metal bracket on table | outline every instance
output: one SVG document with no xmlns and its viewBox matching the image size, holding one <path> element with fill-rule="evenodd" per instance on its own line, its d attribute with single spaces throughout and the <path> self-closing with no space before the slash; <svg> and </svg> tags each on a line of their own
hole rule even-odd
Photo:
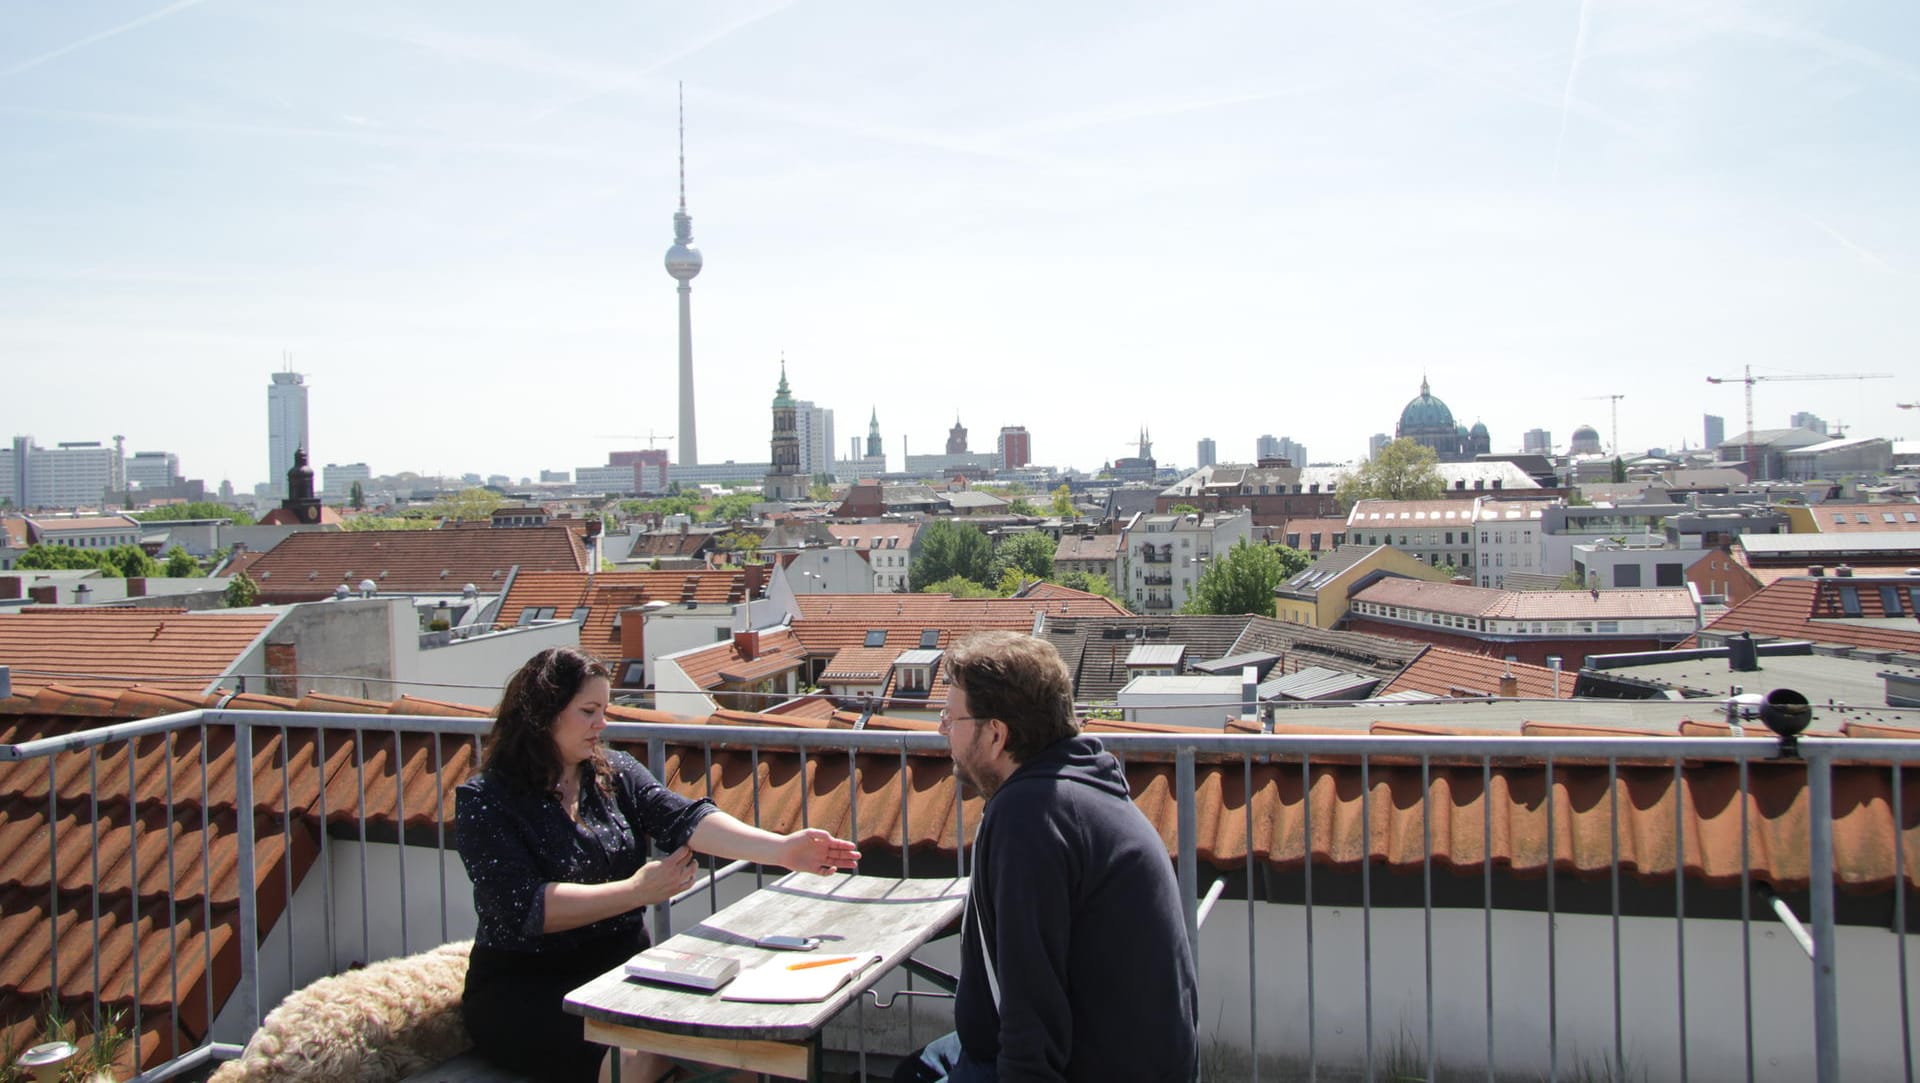
<svg viewBox="0 0 1920 1083">
<path fill-rule="evenodd" d="M 938 986 L 938 990 L 898 990 L 883 998 L 880 991 L 871 989 L 867 991 L 878 1009 L 888 1009 L 898 997 L 930 997 L 953 1000 L 957 991 L 957 976 L 910 957 L 900 965 L 910 973 L 921 977 Z"/>
</svg>

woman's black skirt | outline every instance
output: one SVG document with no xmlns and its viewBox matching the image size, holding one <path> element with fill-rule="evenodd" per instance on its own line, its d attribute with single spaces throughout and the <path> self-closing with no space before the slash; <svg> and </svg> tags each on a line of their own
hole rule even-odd
<svg viewBox="0 0 1920 1083">
<path fill-rule="evenodd" d="M 477 1051 L 491 1062 L 516 1073 L 558 1083 L 593 1083 L 609 1047 L 584 1039 L 582 1018 L 563 1011 L 564 994 L 620 964 L 648 944 L 644 928 L 634 927 L 558 953 L 530 953 L 475 946 L 472 950 L 463 998 L 463 1014 Z"/>
</svg>

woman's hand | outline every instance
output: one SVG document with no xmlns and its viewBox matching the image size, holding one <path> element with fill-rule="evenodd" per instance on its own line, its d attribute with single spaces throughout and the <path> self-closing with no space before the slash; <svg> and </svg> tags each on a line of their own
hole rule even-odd
<svg viewBox="0 0 1920 1083">
<path fill-rule="evenodd" d="M 792 870 L 820 874 L 829 874 L 837 869 L 852 870 L 861 855 L 850 841 L 840 839 L 821 829 L 804 829 L 785 836 L 780 840 L 778 863 Z"/>
<path fill-rule="evenodd" d="M 699 871 L 690 847 L 684 846 L 667 856 L 644 864 L 627 881 L 634 893 L 635 906 L 661 904 L 691 886 Z"/>
</svg>

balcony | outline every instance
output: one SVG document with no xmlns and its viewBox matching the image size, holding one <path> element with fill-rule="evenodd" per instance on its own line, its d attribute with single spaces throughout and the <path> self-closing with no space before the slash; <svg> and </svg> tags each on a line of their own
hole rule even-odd
<svg viewBox="0 0 1920 1083">
<path fill-rule="evenodd" d="M 1168 835 L 1199 965 L 1204 1070 L 1208 1079 L 1406 1077 L 1883 1079 L 1901 1076 L 1912 1032 L 1906 914 L 1916 844 L 1909 770 L 1920 742 L 1862 737 L 1803 737 L 1791 755 L 1773 737 L 1317 736 L 1202 732 L 1101 736 L 1126 763 L 1138 807 Z M 19 969 L 0 995 L 53 986 L 69 1004 L 126 1006 L 145 1053 L 143 1081 L 192 1072 L 234 1055 L 287 990 L 362 963 L 471 936 L 470 893 L 448 831 L 453 787 L 467 775 L 488 719 L 200 709 L 146 721 L 59 732 L 13 725 L 0 756 L 18 846 L 4 915 Z M 620 723 L 607 732 L 682 792 L 706 794 L 745 820 L 763 809 L 860 840 L 868 871 L 928 875 L 962 872 L 980 806 L 953 787 L 943 741 L 935 733 Z M 945 1030 L 951 1020 L 922 998 L 910 1009 L 851 1008 L 824 1033 L 829 1078 L 885 1079 L 893 1056 Z M 656 939 L 753 889 L 759 870 L 726 866 L 653 914 Z M 792 793 L 793 778 L 824 779 L 858 770 L 857 801 L 844 783 Z M 933 965 L 958 969 L 952 940 L 930 950 Z"/>
<path fill-rule="evenodd" d="M 1173 609 L 1173 603 L 1170 598 L 1162 596 L 1149 596 L 1140 604 L 1146 611 L 1167 611 Z"/>
<path fill-rule="evenodd" d="M 1149 573 L 1144 576 L 1144 584 L 1148 586 L 1170 586 L 1174 580 L 1170 573 L 1161 574 Z"/>
<path fill-rule="evenodd" d="M 1141 555 L 1143 562 L 1151 564 L 1158 563 L 1171 563 L 1173 559 L 1171 546 L 1155 546 L 1150 544 L 1142 546 Z"/>
</svg>

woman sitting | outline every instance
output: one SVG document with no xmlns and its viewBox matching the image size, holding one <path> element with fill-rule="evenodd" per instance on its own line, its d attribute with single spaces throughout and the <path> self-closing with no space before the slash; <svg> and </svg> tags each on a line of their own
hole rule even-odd
<svg viewBox="0 0 1920 1083">
<path fill-rule="evenodd" d="M 745 824 L 703 800 L 689 800 L 664 787 L 632 756 L 602 746 L 611 674 L 601 662 L 573 648 L 552 648 L 535 655 L 508 681 L 478 774 L 456 789 L 456 843 L 474 887 L 478 926 L 463 997 L 463 1013 L 478 1052 L 502 1067 L 532 1077 L 569 1083 L 609 1077 L 606 1048 L 584 1040 L 582 1020 L 563 1011 L 563 995 L 648 946 L 642 908 L 665 902 L 695 880 L 694 851 L 822 874 L 853 867 L 859 856 L 852 843 L 815 828 L 780 836 Z M 622 1053 L 622 1082 L 653 1083 L 671 1064 L 651 1055 Z M 645 862 L 647 839 L 669 856 Z"/>
</svg>

